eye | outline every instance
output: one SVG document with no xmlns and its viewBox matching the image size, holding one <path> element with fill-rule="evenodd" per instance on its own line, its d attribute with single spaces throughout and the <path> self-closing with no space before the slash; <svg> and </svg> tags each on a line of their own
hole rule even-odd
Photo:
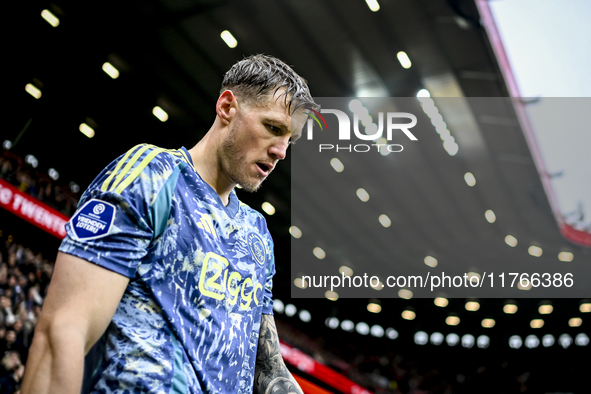
<svg viewBox="0 0 591 394">
<path fill-rule="evenodd" d="M 281 131 L 282 130 L 278 127 L 273 125 L 268 125 L 268 128 L 273 132 L 277 134 L 279 134 Z"/>
</svg>

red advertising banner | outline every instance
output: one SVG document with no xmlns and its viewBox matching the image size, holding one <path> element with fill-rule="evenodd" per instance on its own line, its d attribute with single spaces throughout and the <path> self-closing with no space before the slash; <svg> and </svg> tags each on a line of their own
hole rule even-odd
<svg viewBox="0 0 591 394">
<path fill-rule="evenodd" d="M 372 394 L 371 392 L 328 367 L 316 361 L 310 356 L 297 349 L 290 346 L 280 341 L 280 347 L 281 353 L 285 361 L 311 376 L 327 384 L 341 392 L 347 394 Z"/>
<path fill-rule="evenodd" d="M 69 218 L 56 210 L 44 204 L 38 200 L 19 190 L 15 187 L 4 180 L 0 179 L 0 206 L 12 213 L 56 237 L 60 239 L 64 238 L 66 234 L 65 225 Z"/>
</svg>

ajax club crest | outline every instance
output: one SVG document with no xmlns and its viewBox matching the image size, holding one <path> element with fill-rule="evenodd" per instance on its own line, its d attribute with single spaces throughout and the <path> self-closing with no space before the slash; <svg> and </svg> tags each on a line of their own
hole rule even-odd
<svg viewBox="0 0 591 394">
<path fill-rule="evenodd" d="M 260 235 L 251 232 L 247 236 L 247 241 L 249 249 L 255 261 L 260 265 L 264 265 L 267 258 L 267 254 L 266 247 L 263 240 Z"/>
</svg>

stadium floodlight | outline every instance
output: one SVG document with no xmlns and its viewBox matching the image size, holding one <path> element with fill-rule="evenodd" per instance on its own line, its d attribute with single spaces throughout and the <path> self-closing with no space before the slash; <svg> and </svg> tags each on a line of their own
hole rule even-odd
<svg viewBox="0 0 591 394">
<path fill-rule="evenodd" d="M 273 302 L 273 310 L 278 313 L 283 313 L 285 308 L 284 303 L 279 299 L 275 299 Z"/>
<path fill-rule="evenodd" d="M 480 335 L 477 339 L 476 341 L 477 347 L 481 349 L 485 349 L 489 347 L 490 343 L 490 338 L 486 335 Z"/>
<path fill-rule="evenodd" d="M 294 316 L 297 312 L 297 308 L 292 304 L 288 304 L 285 308 L 285 314 L 289 317 L 290 317 Z"/>
<path fill-rule="evenodd" d="M 525 346 L 530 349 L 536 348 L 539 346 L 540 342 L 537 336 L 533 335 L 528 335 L 525 339 Z"/>
<path fill-rule="evenodd" d="M 462 336 L 461 343 L 464 348 L 468 348 L 469 349 L 473 347 L 475 343 L 475 338 L 473 335 L 469 334 L 466 334 Z"/>
<path fill-rule="evenodd" d="M 399 337 L 398 331 L 393 328 L 388 328 L 386 331 L 386 335 L 389 339 L 393 340 Z"/>
<path fill-rule="evenodd" d="M 311 320 L 311 315 L 309 311 L 305 310 L 301 310 L 299 313 L 299 318 L 304 322 L 310 322 Z"/>
<path fill-rule="evenodd" d="M 442 333 L 438 332 L 435 332 L 431 334 L 430 338 L 430 342 L 434 345 L 438 346 L 442 344 L 444 340 L 444 337 Z"/>
<path fill-rule="evenodd" d="M 450 346 L 456 346 L 460 341 L 460 336 L 454 333 L 451 333 L 447 335 L 446 339 L 446 343 Z"/>
<path fill-rule="evenodd" d="M 586 334 L 582 333 L 580 333 L 576 335 L 575 340 L 575 344 L 578 346 L 587 346 L 589 343 L 589 338 Z"/>
<path fill-rule="evenodd" d="M 542 337 L 542 345 L 545 347 L 550 347 L 554 345 L 555 341 L 555 340 L 554 336 L 550 334 L 547 334 Z"/>
<path fill-rule="evenodd" d="M 350 320 L 343 320 L 341 323 L 341 327 L 344 331 L 351 332 L 354 330 L 355 326 L 355 324 Z"/>
<path fill-rule="evenodd" d="M 377 325 L 373 325 L 370 330 L 370 334 L 375 337 L 380 338 L 384 336 L 384 330 L 382 326 L 375 324 Z"/>
<path fill-rule="evenodd" d="M 565 349 L 567 349 L 573 342 L 573 341 L 572 337 L 568 334 L 562 334 L 558 339 L 558 343 Z"/>
<path fill-rule="evenodd" d="M 363 322 L 358 322 L 355 328 L 358 333 L 362 335 L 368 335 L 370 331 L 369 325 L 367 323 Z"/>
<path fill-rule="evenodd" d="M 338 318 L 334 317 L 330 317 L 331 318 L 327 318 L 325 321 L 326 326 L 332 329 L 334 329 L 338 328 L 339 324 L 340 323 Z"/>
<path fill-rule="evenodd" d="M 419 345 L 424 345 L 428 343 L 429 339 L 429 337 L 427 333 L 423 331 L 419 331 L 415 333 L 414 338 L 414 342 Z"/>
<path fill-rule="evenodd" d="M 520 349 L 523 343 L 521 337 L 517 335 L 514 335 L 509 338 L 509 346 L 514 349 Z"/>
</svg>

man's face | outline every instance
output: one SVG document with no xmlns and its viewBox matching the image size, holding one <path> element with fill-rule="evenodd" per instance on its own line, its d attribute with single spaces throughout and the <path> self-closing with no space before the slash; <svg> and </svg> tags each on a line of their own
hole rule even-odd
<svg viewBox="0 0 591 394">
<path fill-rule="evenodd" d="M 244 189 L 251 192 L 255 192 L 275 167 L 278 161 L 284 159 L 292 136 L 292 126 L 299 133 L 302 129 L 307 116 L 300 109 L 291 117 L 285 107 L 283 97 L 277 99 L 279 92 L 264 104 L 252 105 L 245 104 L 238 99 L 238 109 L 231 129 L 222 144 L 220 159 L 222 169 L 233 182 L 238 184 Z"/>
</svg>

